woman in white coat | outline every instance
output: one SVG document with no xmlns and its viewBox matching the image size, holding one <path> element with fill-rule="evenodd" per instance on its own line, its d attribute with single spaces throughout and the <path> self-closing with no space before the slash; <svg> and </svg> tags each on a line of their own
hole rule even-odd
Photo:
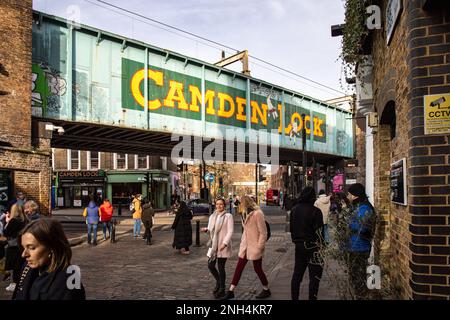
<svg viewBox="0 0 450 320">
<path fill-rule="evenodd" d="M 213 294 L 218 299 L 225 296 L 225 281 L 226 279 L 225 266 L 227 258 L 231 257 L 232 250 L 231 243 L 231 239 L 234 228 L 233 215 L 225 211 L 225 201 L 222 197 L 216 200 L 216 209 L 209 219 L 208 227 L 201 230 L 204 232 L 208 232 L 210 237 L 207 254 L 208 258 L 208 268 L 216 281 L 216 285 Z M 216 270 L 216 261 L 218 267 Z"/>
</svg>

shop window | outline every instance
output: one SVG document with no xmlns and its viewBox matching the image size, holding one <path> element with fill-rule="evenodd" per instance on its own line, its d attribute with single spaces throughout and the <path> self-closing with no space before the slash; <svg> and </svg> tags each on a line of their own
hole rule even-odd
<svg viewBox="0 0 450 320">
<path fill-rule="evenodd" d="M 68 170 L 80 170 L 80 162 L 81 152 L 78 150 L 68 150 Z"/>
<path fill-rule="evenodd" d="M 128 160 L 127 162 L 128 155 L 127 154 L 115 153 L 114 156 L 115 161 L 114 162 L 114 169 L 127 169 L 128 165 L 127 164 Z"/>
</svg>

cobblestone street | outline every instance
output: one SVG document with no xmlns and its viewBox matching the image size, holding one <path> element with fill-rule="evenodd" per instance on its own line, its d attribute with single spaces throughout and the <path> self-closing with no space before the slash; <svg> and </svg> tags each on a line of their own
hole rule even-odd
<svg viewBox="0 0 450 320">
<path fill-rule="evenodd" d="M 155 299 L 166 300 L 175 299 L 198 300 L 213 299 L 212 292 L 214 281 L 207 268 L 207 262 L 205 242 L 207 236 L 201 235 L 202 247 L 191 246 L 191 255 L 183 255 L 175 252 L 171 247 L 173 233 L 168 230 L 169 226 L 165 226 L 159 231 L 155 231 L 153 245 L 147 246 L 143 240 L 133 238 L 129 232 L 118 237 L 118 243 L 101 242 L 95 248 L 84 244 L 73 248 L 73 263 L 80 266 L 82 275 L 82 281 L 86 290 L 87 299 L 121 299 L 140 300 Z M 267 244 L 263 266 L 270 282 L 276 280 L 271 285 L 273 295 L 271 299 L 290 299 L 290 279 L 293 266 L 293 247 L 284 231 L 275 231 Z M 261 290 L 261 286 L 250 262 L 246 267 L 236 291 L 236 299 L 251 299 Z M 227 273 L 227 286 L 231 280 L 237 260 L 237 248 L 241 234 L 238 226 L 236 225 L 237 232 L 233 235 L 234 257 L 228 260 L 226 267 Z M 336 295 L 328 282 L 325 272 L 319 295 L 319 299 L 335 299 Z M 305 274 L 305 280 L 302 284 L 301 298 L 306 300 L 308 282 Z M 1 288 L 0 293 L 0 299 L 10 299 L 11 294 Z M 2 282 L 3 287 L 7 286 L 7 282 Z"/>
</svg>

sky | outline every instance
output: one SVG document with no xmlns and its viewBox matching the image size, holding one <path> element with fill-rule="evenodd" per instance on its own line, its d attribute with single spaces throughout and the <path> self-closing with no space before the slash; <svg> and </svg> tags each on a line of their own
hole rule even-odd
<svg viewBox="0 0 450 320">
<path fill-rule="evenodd" d="M 276 69 L 261 62 L 250 59 L 249 64 L 251 76 L 322 100 L 326 100 L 342 96 L 348 92 L 341 86 L 340 78 L 342 71 L 339 56 L 341 45 L 341 37 L 331 38 L 331 25 L 340 24 L 344 22 L 344 13 L 343 0 L 152 0 L 103 0 L 107 2 L 139 14 L 239 50 L 248 50 L 249 54 L 332 88 L 341 92 L 330 90 Z M 72 20 L 126 37 L 142 41 L 151 45 L 170 50 L 211 63 L 221 60 L 221 51 L 226 49 L 226 57 L 237 52 L 207 42 L 107 6 L 96 0 L 33 0 L 33 9 Z M 243 71 L 239 61 L 227 67 L 235 71 Z"/>
</svg>

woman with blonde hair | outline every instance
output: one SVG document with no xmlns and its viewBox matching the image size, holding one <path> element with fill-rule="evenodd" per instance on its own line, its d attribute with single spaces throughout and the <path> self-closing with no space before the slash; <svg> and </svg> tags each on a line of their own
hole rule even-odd
<svg viewBox="0 0 450 320">
<path fill-rule="evenodd" d="M 230 299 L 234 298 L 234 290 L 240 279 L 243 271 L 248 261 L 249 260 L 253 261 L 253 266 L 262 284 L 263 289 L 255 298 L 259 299 L 268 298 L 271 294 L 268 285 L 268 280 L 262 268 L 262 259 L 264 254 L 265 246 L 267 239 L 267 229 L 263 212 L 255 202 L 248 196 L 243 196 L 238 208 L 238 212 L 242 221 L 243 231 L 238 255 L 239 259 L 235 271 L 229 290 L 223 299 Z"/>
<path fill-rule="evenodd" d="M 8 243 L 6 248 L 5 257 L 5 270 L 12 270 L 13 282 L 5 289 L 8 291 L 14 291 L 16 285 L 20 277 L 20 270 L 23 260 L 21 257 L 21 251 L 19 246 L 18 241 L 19 232 L 27 225 L 28 219 L 24 213 L 23 206 L 18 204 L 14 204 L 11 209 L 6 215 L 6 224 L 3 231 L 4 236 L 7 237 Z"/>
</svg>

